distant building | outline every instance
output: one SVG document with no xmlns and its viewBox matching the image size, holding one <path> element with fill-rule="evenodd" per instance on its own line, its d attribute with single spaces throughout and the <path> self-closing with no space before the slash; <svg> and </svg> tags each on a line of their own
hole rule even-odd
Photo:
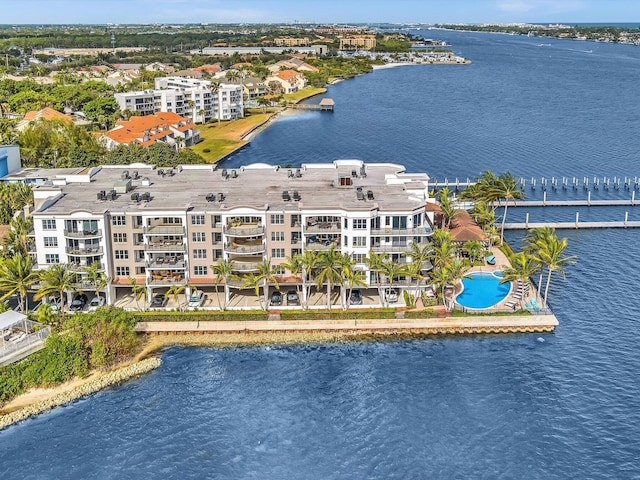
<svg viewBox="0 0 640 480">
<path fill-rule="evenodd" d="M 73 119 L 70 117 L 49 107 L 46 107 L 38 111 L 33 111 L 27 112 L 22 120 L 16 124 L 15 130 L 19 131 L 23 130 L 32 123 L 40 119 L 55 120 L 70 124 L 73 123 Z"/>
<path fill-rule="evenodd" d="M 199 131 L 194 129 L 195 125 L 190 118 L 185 118 L 171 112 L 160 112 L 156 114 L 140 117 L 134 116 L 126 121 L 118 121 L 115 127 L 101 137 L 106 148 L 110 150 L 120 145 L 138 144 L 144 146 L 149 146 L 157 142 L 166 143 L 177 148 L 191 146 L 199 140 Z"/>
<path fill-rule="evenodd" d="M 288 37 L 280 37 L 274 39 L 275 45 L 281 47 L 304 46 L 308 46 L 310 43 L 310 39 L 307 37 L 300 38 Z"/>
<path fill-rule="evenodd" d="M 297 58 L 292 58 L 280 61 L 274 64 L 266 66 L 272 72 L 279 70 L 283 67 L 289 69 L 293 69 L 303 71 L 318 72 L 319 69 Z"/>
<path fill-rule="evenodd" d="M 279 84 L 285 94 L 294 93 L 303 88 L 307 85 L 307 80 L 303 73 L 292 70 L 279 70 L 266 78 L 267 84 L 273 81 Z"/>
<path fill-rule="evenodd" d="M 339 38 L 340 42 L 339 48 L 341 51 L 364 50 L 374 50 L 376 46 L 376 39 L 375 35 L 371 34 L 356 34 L 352 35 L 344 36 Z"/>
<path fill-rule="evenodd" d="M 302 46 L 283 47 L 273 46 L 251 47 L 230 47 L 226 46 L 220 47 L 208 47 L 201 49 L 190 50 L 190 54 L 199 54 L 213 56 L 230 56 L 235 54 L 244 55 L 259 55 L 263 52 L 281 54 L 293 51 L 294 52 L 312 55 L 323 55 L 327 53 L 328 49 L 326 45 L 314 45 L 306 47 Z"/>
<path fill-rule="evenodd" d="M 149 90 L 114 94 L 120 110 L 127 110 L 139 113 L 144 116 L 160 112 L 172 112 L 182 116 L 189 116 L 196 122 L 205 123 L 212 119 L 227 120 L 244 117 L 244 111 L 241 86 L 221 83 L 215 89 L 211 81 L 184 77 L 173 76 L 171 77 L 155 78 L 155 90 Z"/>
</svg>

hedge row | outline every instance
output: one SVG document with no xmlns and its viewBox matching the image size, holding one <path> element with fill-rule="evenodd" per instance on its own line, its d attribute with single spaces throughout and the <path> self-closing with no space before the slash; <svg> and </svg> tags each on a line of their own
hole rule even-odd
<svg viewBox="0 0 640 480">
<path fill-rule="evenodd" d="M 407 319 L 414 319 L 431 318 L 438 317 L 439 313 L 432 309 L 426 309 L 422 310 L 409 310 L 405 311 L 404 316 Z"/>
<path fill-rule="evenodd" d="M 351 319 L 355 320 L 360 319 L 393 319 L 395 315 L 395 309 L 388 308 L 386 309 L 378 309 L 356 310 L 345 311 L 339 310 L 316 310 L 294 311 L 280 311 L 280 320 L 338 320 Z"/>
<path fill-rule="evenodd" d="M 182 312 L 178 311 L 155 311 L 153 312 L 136 312 L 134 315 L 138 322 L 168 322 L 191 321 L 255 321 L 267 319 L 267 313 L 263 311 L 189 311 Z"/>
</svg>

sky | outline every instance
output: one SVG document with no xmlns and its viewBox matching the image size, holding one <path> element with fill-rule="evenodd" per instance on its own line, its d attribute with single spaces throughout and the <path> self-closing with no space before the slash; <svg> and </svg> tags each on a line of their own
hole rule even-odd
<svg viewBox="0 0 640 480">
<path fill-rule="evenodd" d="M 85 23 L 93 24 L 160 23 L 343 23 L 387 22 L 394 23 L 512 23 L 601 23 L 640 22 L 640 0 L 0 0 L 0 24 L 62 24 Z"/>
</svg>

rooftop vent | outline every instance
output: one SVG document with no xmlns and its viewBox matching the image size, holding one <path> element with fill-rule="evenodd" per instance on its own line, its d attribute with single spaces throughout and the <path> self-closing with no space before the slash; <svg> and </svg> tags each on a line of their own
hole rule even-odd
<svg viewBox="0 0 640 480">
<path fill-rule="evenodd" d="M 231 177 L 233 178 L 237 178 L 238 176 L 237 172 L 235 169 L 231 171 Z"/>
<path fill-rule="evenodd" d="M 221 173 L 222 178 L 226 180 L 228 177 L 229 176 L 227 170 L 225 169 L 223 169 Z"/>
<path fill-rule="evenodd" d="M 293 192 L 293 200 L 296 201 L 300 201 L 301 199 L 299 192 L 296 190 L 294 191 Z"/>
<path fill-rule="evenodd" d="M 302 173 L 300 168 L 297 168 L 295 176 L 297 177 L 295 178 L 300 178 L 302 177 Z"/>
<path fill-rule="evenodd" d="M 131 180 L 129 179 L 125 179 L 115 182 L 114 186 L 114 190 L 119 194 L 124 194 L 130 191 L 131 189 Z"/>
<path fill-rule="evenodd" d="M 147 202 L 151 201 L 151 195 L 149 192 L 145 192 L 141 195 L 140 199 L 145 201 Z"/>
<path fill-rule="evenodd" d="M 122 172 L 121 177 L 123 180 L 131 178 L 130 177 L 129 172 L 130 171 L 126 170 Z"/>
<path fill-rule="evenodd" d="M 136 171 L 133 171 L 132 177 L 134 178 L 132 179 L 138 179 L 139 177 L 139 173 L 136 169 Z"/>
<path fill-rule="evenodd" d="M 140 200 L 140 194 L 136 192 L 136 193 L 131 194 L 131 200 L 134 201 L 139 202 Z"/>
<path fill-rule="evenodd" d="M 372 190 L 368 190 L 367 193 L 367 199 L 370 200 L 374 200 L 374 195 Z"/>
<path fill-rule="evenodd" d="M 160 177 L 161 174 L 163 177 L 164 173 L 164 169 L 159 169 L 158 168 L 157 173 Z"/>
<path fill-rule="evenodd" d="M 220 202 L 224 201 L 225 197 L 223 193 L 218 193 L 217 196 L 217 201 Z"/>
<path fill-rule="evenodd" d="M 97 193 L 97 200 L 102 200 L 102 201 L 106 200 L 106 191 L 102 190 Z"/>
<path fill-rule="evenodd" d="M 108 192 L 107 197 L 108 198 L 112 200 L 115 200 L 117 197 L 117 193 L 115 189 L 113 189 Z"/>
<path fill-rule="evenodd" d="M 214 193 L 210 193 L 208 194 L 207 194 L 205 198 L 206 198 L 207 202 L 214 202 L 216 199 L 216 194 Z"/>
<path fill-rule="evenodd" d="M 361 189 L 356 191 L 358 201 L 359 200 L 365 200 L 365 196 Z"/>
<path fill-rule="evenodd" d="M 149 177 L 144 177 L 142 180 L 142 186 L 150 186 L 151 184 Z"/>
<path fill-rule="evenodd" d="M 286 202 L 291 200 L 291 197 L 288 191 L 283 191 L 282 194 L 282 199 Z"/>
</svg>

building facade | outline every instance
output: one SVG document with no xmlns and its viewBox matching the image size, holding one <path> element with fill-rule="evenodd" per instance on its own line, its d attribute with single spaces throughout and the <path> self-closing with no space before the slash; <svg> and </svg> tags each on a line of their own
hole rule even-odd
<svg viewBox="0 0 640 480">
<path fill-rule="evenodd" d="M 148 115 L 160 112 L 172 112 L 182 116 L 187 116 L 192 118 L 194 122 L 205 123 L 213 119 L 222 120 L 229 120 L 244 117 L 242 86 L 222 83 L 214 87 L 211 81 L 174 76 L 155 78 L 155 89 L 135 92 L 116 93 L 115 98 L 121 110 L 127 110 L 140 113 L 140 115 Z"/>
<path fill-rule="evenodd" d="M 73 175 L 60 175 L 34 189 L 35 206 L 33 212 L 36 262 L 39 269 L 58 263 L 70 264 L 79 274 L 79 284 L 87 286 L 85 267 L 94 264 L 110 278 L 106 301 L 113 303 L 131 290 L 131 280 L 146 286 L 149 298 L 158 293 L 164 294 L 173 285 L 203 288 L 212 287 L 217 280 L 211 267 L 220 259 L 230 260 L 236 279 L 225 284 L 225 296 L 242 285 L 244 275 L 258 272 L 258 265 L 268 259 L 274 266 L 283 265 L 289 257 L 310 250 L 321 251 L 333 248 L 350 255 L 365 274 L 367 286 L 375 287 L 386 281 L 369 272 L 366 259 L 370 252 L 385 254 L 400 262 L 410 261 L 412 243 L 423 246 L 429 243 L 433 230 L 433 214 L 427 210 L 429 177 L 425 174 L 406 174 L 402 166 L 391 164 L 366 164 L 358 160 L 338 160 L 328 164 L 306 164 L 297 169 L 286 169 L 264 164 L 249 165 L 236 170 L 220 170 L 210 165 L 186 165 L 171 170 L 142 165 L 94 167 Z M 302 281 L 295 273 L 279 267 L 280 285 L 296 285 Z"/>
</svg>

